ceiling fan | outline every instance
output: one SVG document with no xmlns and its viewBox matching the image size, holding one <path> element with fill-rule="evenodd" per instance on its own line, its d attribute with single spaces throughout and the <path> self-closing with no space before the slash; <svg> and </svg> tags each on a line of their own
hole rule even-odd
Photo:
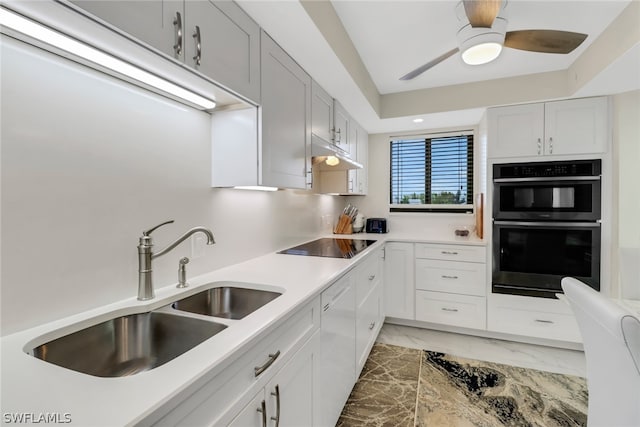
<svg viewBox="0 0 640 427">
<path fill-rule="evenodd" d="M 477 65 L 487 63 L 497 58 L 501 52 L 503 46 L 526 51 L 545 53 L 568 54 L 580 45 L 586 38 L 587 34 L 555 30 L 528 30 L 506 31 L 507 20 L 499 15 L 505 8 L 508 1 L 496 0 L 462 0 L 458 5 L 458 9 L 464 8 L 464 13 L 459 13 L 459 19 L 465 21 L 465 14 L 468 21 L 459 31 L 457 35 L 459 46 L 441 55 L 401 77 L 400 80 L 411 80 L 431 68 L 460 51 L 464 62 L 471 65 Z"/>
</svg>

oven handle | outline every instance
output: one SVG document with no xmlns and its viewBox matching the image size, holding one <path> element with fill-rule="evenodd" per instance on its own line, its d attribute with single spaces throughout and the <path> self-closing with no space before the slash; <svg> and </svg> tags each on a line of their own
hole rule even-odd
<svg viewBox="0 0 640 427">
<path fill-rule="evenodd" d="M 523 227 L 532 226 L 554 227 L 577 228 L 597 228 L 601 227 L 600 222 L 549 222 L 507 221 L 497 221 L 493 220 L 495 225 L 502 225 L 525 226 Z"/>
<path fill-rule="evenodd" d="M 566 181 L 601 181 L 601 176 L 597 176 L 576 176 L 554 177 L 540 177 L 518 178 L 497 178 L 493 179 L 493 182 L 498 183 L 525 182 L 543 182 Z"/>
</svg>

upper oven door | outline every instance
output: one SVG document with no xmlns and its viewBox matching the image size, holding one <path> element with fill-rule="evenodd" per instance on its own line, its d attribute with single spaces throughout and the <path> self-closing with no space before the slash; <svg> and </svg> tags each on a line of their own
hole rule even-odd
<svg viewBox="0 0 640 427">
<path fill-rule="evenodd" d="M 493 218 L 497 220 L 549 220 L 572 221 L 595 221 L 601 219 L 601 208 L 600 201 L 601 183 L 599 175 L 588 177 L 522 178 L 499 178 L 494 180 Z"/>
</svg>

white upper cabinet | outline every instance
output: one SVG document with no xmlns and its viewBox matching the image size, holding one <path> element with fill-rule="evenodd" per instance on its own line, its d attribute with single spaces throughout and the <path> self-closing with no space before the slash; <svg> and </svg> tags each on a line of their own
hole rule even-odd
<svg viewBox="0 0 640 427">
<path fill-rule="evenodd" d="M 76 5 L 141 41 L 172 57 L 177 59 L 194 68 L 212 80 L 256 103 L 260 102 L 260 30 L 258 25 L 233 1 L 191 0 L 151 0 L 115 1 L 72 0 Z"/>
<path fill-rule="evenodd" d="M 310 188 L 311 154 L 311 78 L 295 61 L 266 34 L 262 32 L 261 52 L 262 80 L 262 185 L 268 186 L 305 189 Z"/>
<path fill-rule="evenodd" d="M 488 136 L 489 158 L 498 158 L 561 155 L 590 154 L 602 153 L 606 151 L 609 139 L 608 122 L 608 102 L 606 97 L 579 99 L 493 108 L 488 110 L 489 131 Z"/>
<path fill-rule="evenodd" d="M 314 81 L 312 83 L 312 136 L 319 138 L 328 143 L 333 143 L 334 109 L 333 98 L 321 87 Z"/>
<path fill-rule="evenodd" d="M 351 154 L 350 133 L 350 125 L 351 119 L 348 113 L 337 100 L 334 100 L 334 141 L 335 145 L 346 152 Z"/>
<path fill-rule="evenodd" d="M 608 138 L 608 103 L 607 98 L 587 98 L 545 103 L 545 155 L 551 155 L 601 153 L 606 151 Z"/>
<path fill-rule="evenodd" d="M 180 60 L 184 57 L 178 34 L 182 30 L 184 14 L 184 0 L 154 0 L 150 1 L 130 0 L 117 1 L 97 0 L 71 0 L 72 3 L 119 29 L 144 42 L 166 54 Z"/>
<path fill-rule="evenodd" d="M 236 3 L 229 1 L 185 1 L 185 62 L 222 84 L 254 101 L 260 101 L 260 28 Z"/>
</svg>

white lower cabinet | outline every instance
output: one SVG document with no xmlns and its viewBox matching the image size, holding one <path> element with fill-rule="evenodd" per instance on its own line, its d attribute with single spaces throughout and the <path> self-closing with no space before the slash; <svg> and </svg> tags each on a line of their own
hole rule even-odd
<svg viewBox="0 0 640 427">
<path fill-rule="evenodd" d="M 355 331 L 356 341 L 356 379 L 360 374 L 384 321 L 384 309 L 382 293 L 383 289 L 384 256 L 385 250 L 379 250 L 367 258 L 356 270 L 356 327 Z"/>
<path fill-rule="evenodd" d="M 484 246 L 437 244 L 420 243 L 415 245 L 415 254 L 416 320 L 453 326 L 477 329 L 486 329 L 486 250 Z"/>
<path fill-rule="evenodd" d="M 415 316 L 415 292 L 414 269 L 414 244 L 402 242 L 388 242 L 385 247 L 384 280 L 384 292 L 385 312 L 386 316 L 403 319 L 414 320 Z"/>
<path fill-rule="evenodd" d="M 416 293 L 416 320 L 454 326 L 478 329 L 484 329 L 486 326 L 486 299 L 482 297 L 435 292 L 423 291 L 418 290 Z"/>
<path fill-rule="evenodd" d="M 264 388 L 259 391 L 231 422 L 228 426 L 239 427 L 263 427 L 271 425 L 280 426 L 314 426 L 314 398 L 317 394 L 315 381 L 316 375 L 314 371 L 318 365 L 319 334 L 317 331 L 312 338 L 279 370 Z"/>
<path fill-rule="evenodd" d="M 300 414 L 297 407 L 310 400 L 318 394 L 312 391 L 317 347 L 317 334 L 320 323 L 320 299 L 316 298 L 255 344 L 240 352 L 238 357 L 216 375 L 207 380 L 202 379 L 190 394 L 183 396 L 181 400 L 165 407 L 166 413 L 158 419 L 148 419 L 142 425 L 180 426 L 187 425 L 207 426 L 212 425 L 226 425 L 237 419 L 251 418 L 250 413 L 243 413 L 263 389 L 268 391 L 267 401 L 269 414 L 277 414 L 277 401 L 271 398 L 270 393 L 276 384 L 281 384 L 281 420 L 291 420 Z M 288 399 L 295 395 L 298 403 L 287 403 L 290 413 L 284 414 L 284 398 Z M 301 372 L 300 366 L 304 366 L 309 371 Z"/>
<path fill-rule="evenodd" d="M 565 302 L 560 300 L 543 298 L 537 298 L 522 296 L 491 294 L 488 305 L 488 330 L 496 332 L 554 340 L 580 343 L 582 340 L 577 323 L 569 305 Z"/>
</svg>

